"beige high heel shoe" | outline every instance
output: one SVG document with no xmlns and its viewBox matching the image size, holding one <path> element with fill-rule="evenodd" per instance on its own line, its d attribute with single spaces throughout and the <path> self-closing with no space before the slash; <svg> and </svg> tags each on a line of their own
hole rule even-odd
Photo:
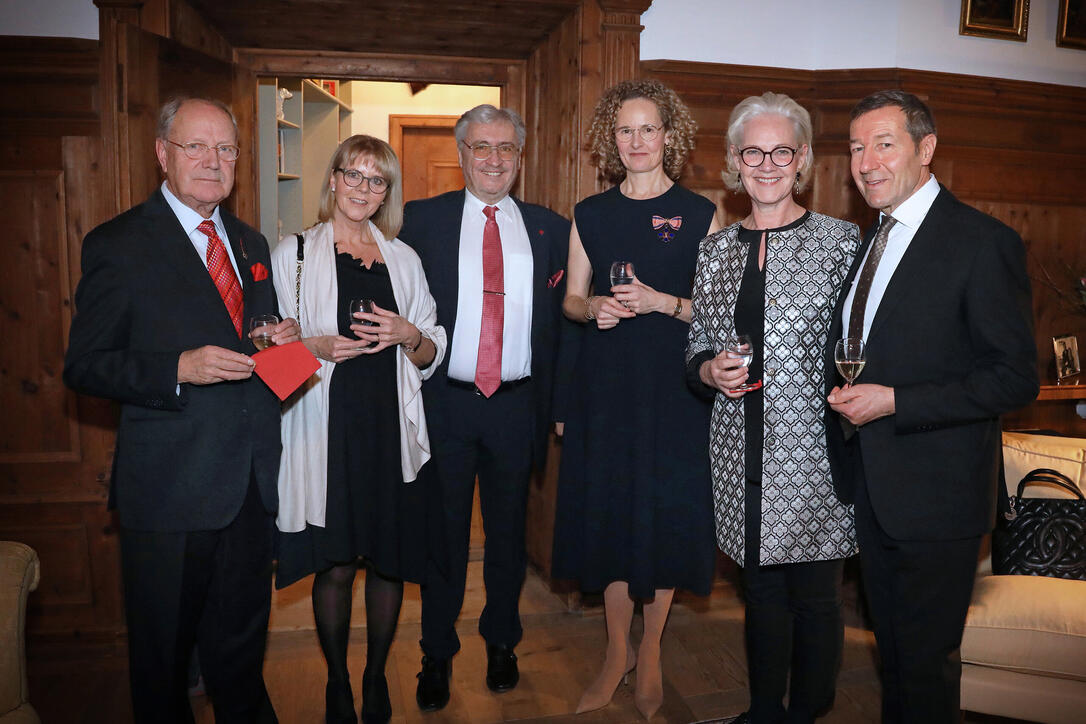
<svg viewBox="0 0 1086 724">
<path fill-rule="evenodd" d="M 605 672 L 601 671 L 596 680 L 585 690 L 577 706 L 575 713 L 580 714 L 596 710 L 605 707 L 610 703 L 619 684 L 628 685 L 630 673 L 636 668 L 637 660 L 632 648 L 628 647 L 624 674 L 612 684 L 603 680 Z"/>
<path fill-rule="evenodd" d="M 655 656 L 640 655 L 640 665 L 635 686 L 634 701 L 638 710 L 646 720 L 650 720 L 661 707 L 663 702 L 662 671 L 660 663 L 659 650 Z"/>
</svg>

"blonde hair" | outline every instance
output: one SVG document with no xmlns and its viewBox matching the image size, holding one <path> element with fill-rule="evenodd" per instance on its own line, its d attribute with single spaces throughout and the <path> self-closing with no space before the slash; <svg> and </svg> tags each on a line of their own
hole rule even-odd
<svg viewBox="0 0 1086 724">
<path fill-rule="evenodd" d="M 744 191 L 736 158 L 731 152 L 731 147 L 742 148 L 743 134 L 747 122 L 754 118 L 765 115 L 777 115 L 790 121 L 793 127 L 798 148 L 797 153 L 806 144 L 808 153 L 799 157 L 797 168 L 796 193 L 801 192 L 809 185 L 811 178 L 810 170 L 813 166 L 813 132 L 809 112 L 787 95 L 767 91 L 760 96 L 749 96 L 735 106 L 731 114 L 726 135 L 726 168 L 722 175 L 725 185 L 733 191 Z"/>
<path fill-rule="evenodd" d="M 372 159 L 379 172 L 388 182 L 383 203 L 370 219 L 377 226 L 387 239 L 393 239 L 403 226 L 403 196 L 400 164 L 392 148 L 384 141 L 368 135 L 353 135 L 342 142 L 331 159 L 325 178 L 330 180 L 337 169 L 348 168 L 361 156 Z M 328 222 L 332 217 L 335 206 L 335 196 L 329 180 L 322 189 L 317 221 Z"/>
<path fill-rule="evenodd" d="M 685 104 L 674 90 L 655 80 L 629 80 L 618 83 L 607 90 L 596 105 L 587 140 L 592 160 L 603 176 L 613 183 L 621 181 L 627 174 L 620 158 L 614 134 L 616 117 L 623 103 L 629 100 L 643 98 L 652 102 L 658 110 L 664 129 L 668 134 L 668 145 L 664 148 L 663 168 L 668 177 L 677 181 L 694 146 L 697 126 Z"/>
</svg>

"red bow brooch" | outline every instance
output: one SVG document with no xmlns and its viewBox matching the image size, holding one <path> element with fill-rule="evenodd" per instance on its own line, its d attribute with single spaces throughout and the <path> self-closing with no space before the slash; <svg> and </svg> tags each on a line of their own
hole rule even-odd
<svg viewBox="0 0 1086 724">
<path fill-rule="evenodd" d="M 250 269 L 252 278 L 256 282 L 262 281 L 268 279 L 268 269 L 262 263 L 258 262 L 253 264 Z"/>
<path fill-rule="evenodd" d="M 652 228 L 657 231 L 657 236 L 666 243 L 671 241 L 674 237 L 674 232 L 680 229 L 683 220 L 681 216 L 676 216 L 668 219 L 658 215 L 652 215 Z"/>
</svg>

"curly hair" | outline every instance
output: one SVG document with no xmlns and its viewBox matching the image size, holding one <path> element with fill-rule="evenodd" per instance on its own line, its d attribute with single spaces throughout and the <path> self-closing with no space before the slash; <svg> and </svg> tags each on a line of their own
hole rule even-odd
<svg viewBox="0 0 1086 724">
<path fill-rule="evenodd" d="M 630 80 L 621 82 L 606 90 L 596 106 L 591 125 L 588 132 L 587 143 L 593 163 L 597 166 L 603 176 L 613 183 L 619 183 L 627 174 L 619 155 L 615 135 L 615 121 L 620 108 L 625 101 L 641 97 L 654 103 L 660 115 L 664 129 L 668 134 L 668 144 L 664 150 L 663 168 L 669 178 L 678 180 L 688 157 L 695 147 L 695 136 L 697 125 L 685 104 L 674 90 L 655 80 Z"/>
</svg>

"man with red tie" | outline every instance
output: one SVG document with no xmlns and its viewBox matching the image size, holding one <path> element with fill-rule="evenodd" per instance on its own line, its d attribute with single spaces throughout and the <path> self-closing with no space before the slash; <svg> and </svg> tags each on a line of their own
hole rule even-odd
<svg viewBox="0 0 1086 724">
<path fill-rule="evenodd" d="M 262 667 L 270 601 L 271 547 L 280 451 L 279 400 L 254 374 L 248 323 L 253 316 L 278 311 L 265 238 L 219 206 L 231 192 L 239 149 L 236 121 L 226 105 L 202 98 L 170 100 L 161 110 L 155 152 L 166 179 L 147 201 L 96 228 L 86 238 L 63 379 L 76 391 L 119 401 L 120 409 L 110 500 L 118 511 L 134 716 L 137 723 L 193 722 L 186 691 L 188 664 L 194 645 L 199 647 L 202 672 L 217 722 L 275 722 L 276 717 L 263 682 Z M 272 341 L 281 345 L 300 338 L 294 319 L 276 325 Z"/>
<path fill-rule="evenodd" d="M 454 129 L 466 189 L 407 204 L 401 238 L 419 253 L 438 309 L 438 323 L 446 328 L 451 342 L 440 368 L 424 385 L 423 391 L 434 457 L 442 491 L 446 545 L 448 568 L 432 566 L 422 590 L 422 667 L 416 696 L 422 710 L 439 710 L 448 702 L 451 659 L 461 646 L 454 627 L 463 602 L 474 486 L 477 475 L 486 538 L 483 565 L 487 599 L 478 627 L 488 646 L 487 686 L 496 693 L 516 687 L 519 676 L 514 649 L 522 635 L 518 603 L 526 566 L 524 527 L 529 478 L 533 468 L 543 467 L 560 331 L 564 323 L 561 312 L 570 223 L 546 208 L 522 202 L 509 195 L 518 173 L 526 132 L 522 118 L 513 111 L 483 104 L 463 114 Z"/>
</svg>

